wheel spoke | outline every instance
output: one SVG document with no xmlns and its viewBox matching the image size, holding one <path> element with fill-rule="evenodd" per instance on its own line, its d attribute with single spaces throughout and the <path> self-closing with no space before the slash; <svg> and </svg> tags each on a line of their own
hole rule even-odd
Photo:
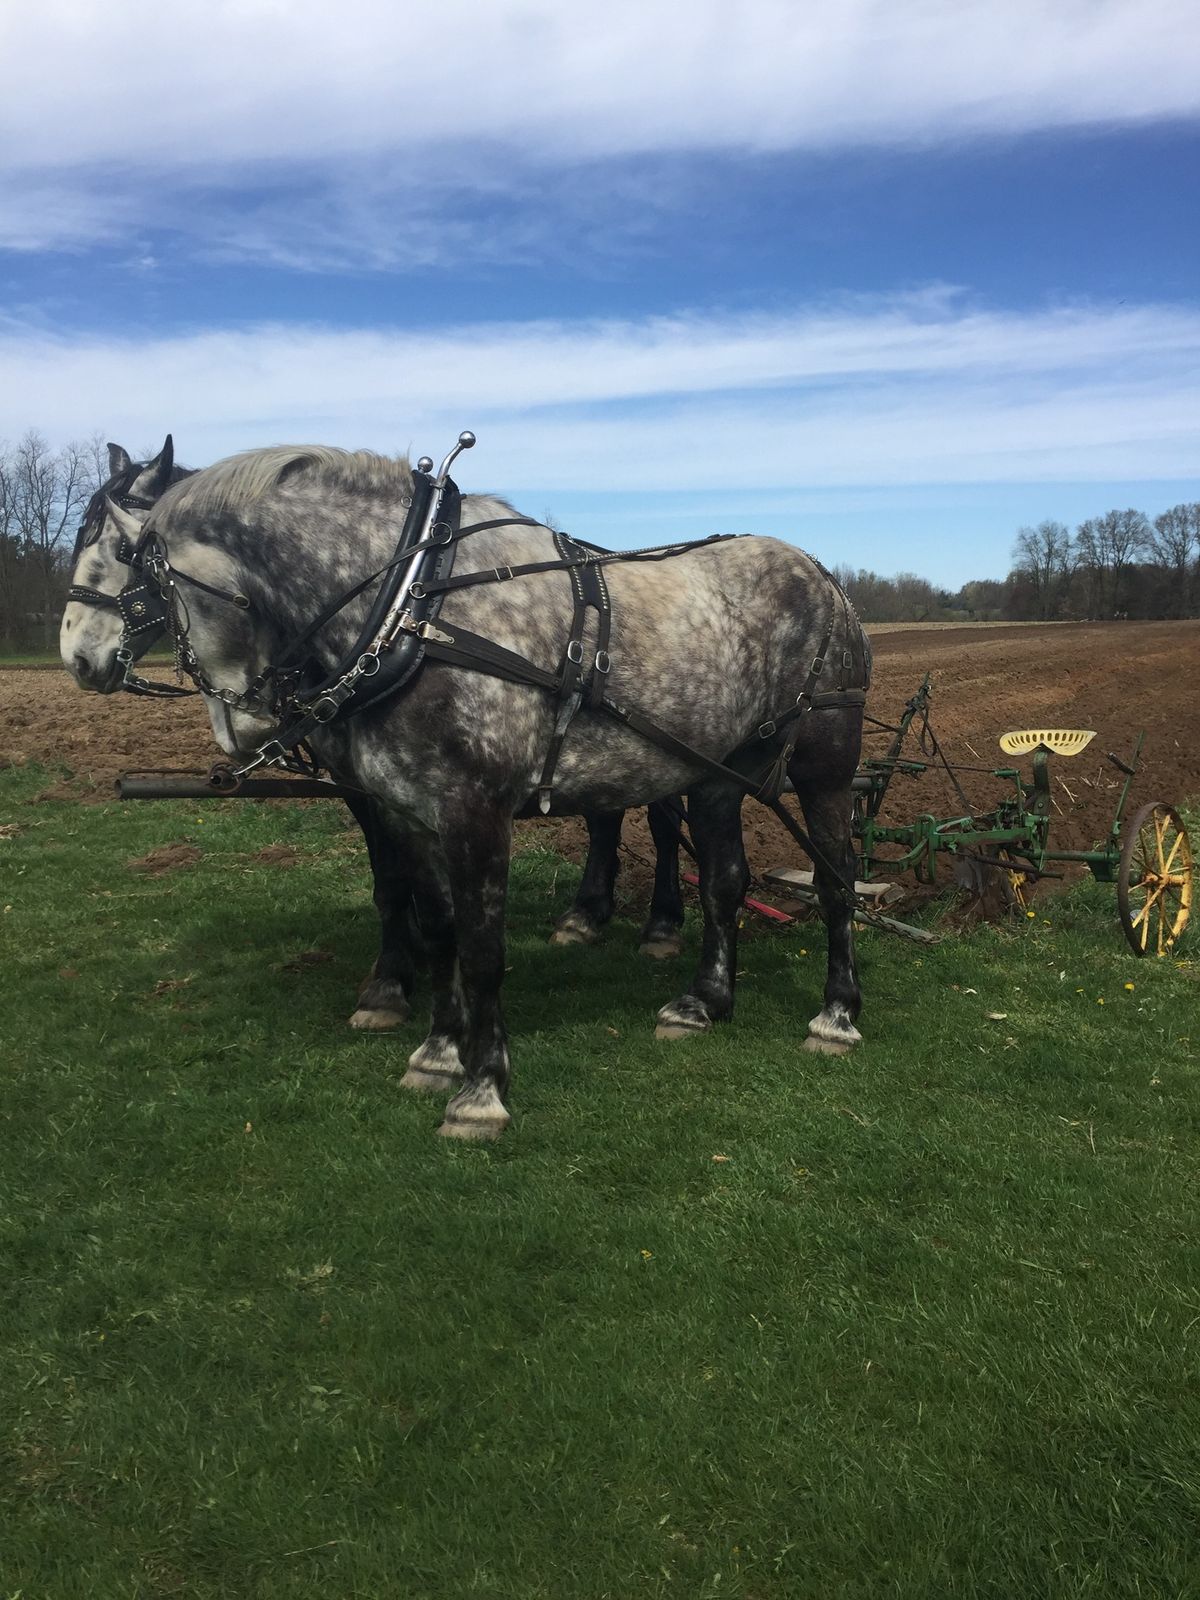
<svg viewBox="0 0 1200 1600">
<path fill-rule="evenodd" d="M 1156 800 L 1145 805 L 1134 818 L 1123 845 L 1118 886 L 1119 910 L 1127 940 L 1136 954 L 1166 956 L 1172 952 L 1188 925 L 1192 898 L 1193 858 L 1187 831 L 1177 812 L 1170 805 Z"/>
<path fill-rule="evenodd" d="M 1164 877 L 1169 875 L 1176 856 L 1183 842 L 1184 834 L 1177 833 L 1168 855 L 1162 866 L 1162 873 Z"/>
</svg>

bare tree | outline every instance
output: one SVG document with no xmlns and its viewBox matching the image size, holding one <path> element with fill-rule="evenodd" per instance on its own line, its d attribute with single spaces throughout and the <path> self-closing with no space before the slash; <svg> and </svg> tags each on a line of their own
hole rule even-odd
<svg viewBox="0 0 1200 1600">
<path fill-rule="evenodd" d="M 1122 616 L 1125 597 L 1125 575 L 1139 554 L 1145 550 L 1149 533 L 1149 525 L 1143 513 L 1131 508 L 1124 510 L 1113 510 L 1080 525 L 1077 531 L 1077 550 L 1096 576 L 1095 606 L 1089 605 L 1089 615 Z"/>
<path fill-rule="evenodd" d="M 1013 553 L 1017 573 L 1027 580 L 1033 592 L 1033 601 L 1039 620 L 1050 620 L 1059 615 L 1066 599 L 1075 564 L 1075 551 L 1068 528 L 1059 521 L 1045 520 L 1035 527 L 1025 526 L 1018 531 Z"/>
<path fill-rule="evenodd" d="M 1191 613 L 1193 550 L 1200 556 L 1200 502 L 1178 504 L 1157 516 L 1147 536 L 1147 552 L 1153 561 L 1164 570 L 1168 577 L 1167 594 L 1165 609 L 1177 617 L 1188 617 Z"/>
<path fill-rule="evenodd" d="M 15 643 L 53 643 L 65 584 L 67 561 L 73 532 L 89 497 L 106 476 L 96 440 L 69 443 L 55 452 L 38 432 L 31 430 L 13 447 L 0 453 L 0 633 Z"/>
</svg>

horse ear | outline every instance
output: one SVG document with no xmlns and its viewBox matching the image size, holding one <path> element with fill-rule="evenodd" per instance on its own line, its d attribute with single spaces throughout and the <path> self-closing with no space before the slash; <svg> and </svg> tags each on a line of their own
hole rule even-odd
<svg viewBox="0 0 1200 1600">
<path fill-rule="evenodd" d="M 128 452 L 120 445 L 110 442 L 107 445 L 109 460 L 109 469 L 110 477 L 115 477 L 129 470 L 133 464 Z"/>
<path fill-rule="evenodd" d="M 146 472 L 152 474 L 144 490 L 148 498 L 156 498 L 169 486 L 173 465 L 173 437 L 168 433 L 160 454 L 147 464 Z"/>
<path fill-rule="evenodd" d="M 142 526 L 136 517 L 115 503 L 111 497 L 105 496 L 107 514 L 121 534 L 132 543 L 138 542 L 142 532 Z"/>
</svg>

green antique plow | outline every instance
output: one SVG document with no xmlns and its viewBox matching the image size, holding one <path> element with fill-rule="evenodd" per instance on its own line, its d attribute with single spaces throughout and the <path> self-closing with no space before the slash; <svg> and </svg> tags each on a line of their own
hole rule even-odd
<svg viewBox="0 0 1200 1600">
<path fill-rule="evenodd" d="M 1124 813 L 1144 741 L 1140 733 L 1128 762 L 1109 752 L 1106 759 L 1125 777 L 1106 840 L 1090 851 L 1052 849 L 1051 759 L 1077 756 L 1095 737 L 1091 730 L 1018 730 L 1000 738 L 1001 750 L 1013 757 L 1031 756 L 1033 774 L 1027 779 L 1018 766 L 968 767 L 947 761 L 929 726 L 930 678 L 927 674 L 895 727 L 885 755 L 864 760 L 854 781 L 853 830 L 859 854 L 858 874 L 865 884 L 910 869 L 923 884 L 938 883 L 939 857 L 952 858 L 959 880 L 981 888 L 987 874 L 1001 874 L 1012 900 L 1024 908 L 1028 887 L 1042 878 L 1061 876 L 1057 864 L 1084 864 L 1098 881 L 1116 884 L 1119 916 L 1127 941 L 1135 954 L 1165 956 L 1175 952 L 1189 919 L 1193 882 L 1193 858 L 1186 829 L 1176 807 L 1158 799 L 1143 805 L 1123 830 Z M 880 821 L 885 800 L 896 775 L 916 777 L 933 769 L 946 773 L 965 809 L 962 815 L 940 818 L 926 812 L 901 825 Z M 958 772 L 984 772 L 1011 785 L 1011 793 L 989 812 L 972 812 L 958 781 Z M 915 760 L 908 752 L 914 739 L 921 753 Z"/>
</svg>

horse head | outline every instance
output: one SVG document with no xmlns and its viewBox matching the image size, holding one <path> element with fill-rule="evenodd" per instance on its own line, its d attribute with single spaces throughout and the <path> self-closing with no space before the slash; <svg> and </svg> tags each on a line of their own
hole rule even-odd
<svg viewBox="0 0 1200 1600">
<path fill-rule="evenodd" d="M 173 440 L 168 433 L 161 452 L 151 460 L 137 463 L 121 445 L 108 444 L 110 476 L 89 500 L 78 531 L 72 559 L 72 584 L 60 627 L 60 652 L 65 666 L 82 689 L 108 694 L 121 687 L 126 661 L 118 658 L 123 646 L 129 650 L 129 662 L 138 659 L 158 638 L 162 626 L 137 628 L 142 612 L 122 610 L 122 595 L 135 584 L 135 554 L 143 526 L 155 503 L 170 485 L 188 474 L 174 464 Z"/>
</svg>

